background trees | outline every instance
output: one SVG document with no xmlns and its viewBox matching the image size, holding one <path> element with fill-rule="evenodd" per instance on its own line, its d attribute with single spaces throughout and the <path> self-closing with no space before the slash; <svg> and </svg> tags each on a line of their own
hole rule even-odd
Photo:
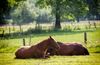
<svg viewBox="0 0 100 65">
<path fill-rule="evenodd" d="M 6 22 L 4 20 L 5 16 L 9 13 L 6 12 L 9 12 L 10 8 L 8 4 L 8 0 L 0 0 L 0 24 L 5 24 Z"/>
<path fill-rule="evenodd" d="M 79 22 L 81 20 L 85 20 L 86 18 L 89 19 L 100 19 L 100 1 L 98 0 L 75 0 L 77 1 L 73 0 L 3 0 L 3 1 L 1 0 L 0 3 L 0 21 L 1 19 L 0 24 L 8 23 L 7 22 L 3 20 L 6 19 L 11 19 L 15 22 L 13 23 L 29 23 L 34 21 L 41 22 L 48 22 L 52 21 L 53 18 L 53 22 L 55 19 L 55 27 L 56 29 L 60 29 L 61 27 L 61 26 L 60 22 L 63 21 L 67 21 L 72 20 L 70 21 L 75 21 Z M 41 10 L 43 10 L 44 8 L 44 12 L 41 12 Z M 11 17 L 9 13 L 9 11 L 11 13 Z M 37 5 L 40 7 L 35 6 Z"/>
<path fill-rule="evenodd" d="M 11 15 L 11 17 L 13 21 L 13 23 L 19 24 L 23 24 L 32 22 L 34 19 L 34 14 L 31 14 L 33 13 L 29 11 L 27 6 L 26 3 L 27 2 L 22 2 L 24 1 L 20 2 L 20 3 L 16 9 L 12 10 Z"/>
<path fill-rule="evenodd" d="M 79 18 L 85 15 L 86 15 L 87 11 L 88 11 L 87 6 L 85 0 L 80 1 L 82 0 L 75 0 L 77 1 L 73 0 L 38 0 L 37 3 L 40 7 L 47 7 L 47 6 L 51 8 L 52 9 L 52 13 L 54 14 L 56 20 L 55 23 L 55 28 L 60 29 L 61 27 L 60 23 L 62 15 L 63 16 L 67 16 L 65 17 L 69 16 L 78 21 L 79 21 Z"/>
<path fill-rule="evenodd" d="M 6 19 L 4 18 L 10 18 L 9 13 L 11 8 L 18 5 L 20 2 L 21 1 L 26 1 L 24 0 L 0 0 L 0 25 L 6 24 L 8 22 L 4 20 Z"/>
<path fill-rule="evenodd" d="M 94 19 L 100 20 L 100 0 L 86 0 L 88 5 L 89 10 L 88 14 L 88 18 L 93 20 Z"/>
</svg>

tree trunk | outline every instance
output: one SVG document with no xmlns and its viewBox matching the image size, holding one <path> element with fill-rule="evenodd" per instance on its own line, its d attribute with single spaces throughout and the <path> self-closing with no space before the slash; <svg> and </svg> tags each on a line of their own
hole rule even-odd
<svg viewBox="0 0 100 65">
<path fill-rule="evenodd" d="M 61 28 L 60 19 L 60 14 L 56 13 L 56 18 L 55 27 L 56 29 L 60 29 Z"/>
<path fill-rule="evenodd" d="M 56 18 L 55 25 L 55 29 L 60 29 L 61 28 L 60 19 L 61 15 L 60 14 L 60 1 L 56 1 L 56 12 L 55 16 Z"/>
<path fill-rule="evenodd" d="M 77 23 L 81 22 L 80 21 L 78 15 L 76 18 Z"/>
</svg>

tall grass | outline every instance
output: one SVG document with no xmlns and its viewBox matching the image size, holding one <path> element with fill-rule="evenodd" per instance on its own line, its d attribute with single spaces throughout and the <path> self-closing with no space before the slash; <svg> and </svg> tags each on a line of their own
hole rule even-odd
<svg viewBox="0 0 100 65">
<path fill-rule="evenodd" d="M 0 40 L 0 49 L 3 48 L 5 48 L 9 46 L 9 41 L 5 40 Z"/>
</svg>

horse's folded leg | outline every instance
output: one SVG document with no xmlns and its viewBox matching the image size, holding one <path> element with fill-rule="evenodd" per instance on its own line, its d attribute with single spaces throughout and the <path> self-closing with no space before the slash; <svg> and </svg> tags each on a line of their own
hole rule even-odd
<svg viewBox="0 0 100 65">
<path fill-rule="evenodd" d="M 45 57 L 48 58 L 50 58 L 50 53 L 47 53 Z"/>
<path fill-rule="evenodd" d="M 50 58 L 50 54 L 49 53 L 45 55 L 42 57 L 45 59 Z"/>
<path fill-rule="evenodd" d="M 47 55 L 44 57 L 49 58 L 51 57 Z"/>
</svg>

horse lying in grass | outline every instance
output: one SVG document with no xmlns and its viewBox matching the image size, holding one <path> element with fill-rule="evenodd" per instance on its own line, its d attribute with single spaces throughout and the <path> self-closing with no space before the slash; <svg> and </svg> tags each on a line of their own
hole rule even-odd
<svg viewBox="0 0 100 65">
<path fill-rule="evenodd" d="M 71 55 L 69 56 L 74 55 L 89 55 L 89 53 L 87 49 L 80 44 L 76 43 L 68 43 L 56 42 L 59 44 L 60 48 L 60 49 L 57 50 L 59 51 L 55 51 L 53 48 L 49 48 L 47 52 L 51 54 L 49 55 L 69 55 L 67 56 Z"/>
<path fill-rule="evenodd" d="M 15 53 L 16 58 L 22 58 L 20 59 L 31 58 L 48 58 L 49 56 L 49 54 L 47 54 L 47 49 L 49 48 L 53 48 L 55 50 L 59 49 L 59 46 L 57 42 L 52 38 L 51 39 L 51 35 L 49 39 L 48 37 L 48 39 L 44 40 L 36 45 L 30 46 L 26 47 L 28 46 L 24 47 L 23 47 L 17 50 Z"/>
</svg>

